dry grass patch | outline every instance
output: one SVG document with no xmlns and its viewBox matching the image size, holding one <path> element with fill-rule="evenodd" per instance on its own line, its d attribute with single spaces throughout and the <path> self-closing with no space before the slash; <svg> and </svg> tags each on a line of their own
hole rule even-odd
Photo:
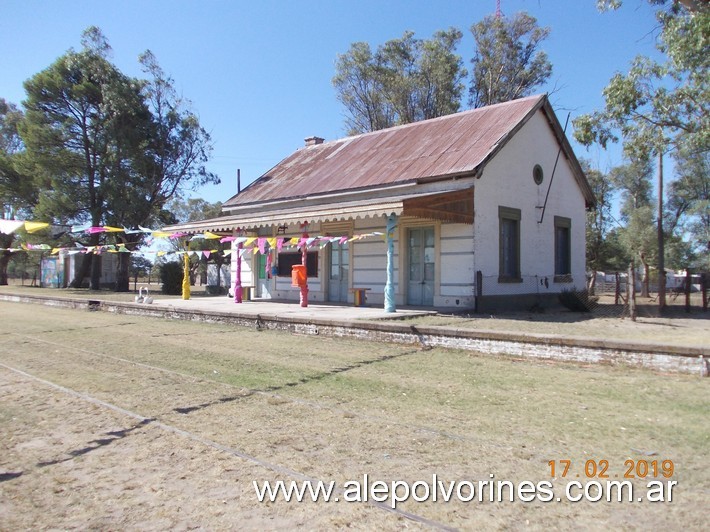
<svg viewBox="0 0 710 532">
<path fill-rule="evenodd" d="M 3 346 L 0 363 L 148 418 L 146 423 L 67 394 L 0 367 L 0 417 L 6 436 L 0 444 L 0 469 L 23 472 L 20 477 L 1 483 L 6 503 L 0 502 L 0 519 L 14 528 L 189 528 L 241 528 L 344 527 L 398 529 L 405 524 L 402 518 L 361 503 L 256 503 L 251 480 L 291 478 L 283 469 L 325 481 L 358 480 L 365 474 L 380 480 L 430 481 L 433 474 L 446 481 L 504 479 L 516 482 L 550 480 L 549 460 L 572 460 L 576 473 L 583 472 L 585 460 L 608 460 L 610 474 L 623 474 L 625 459 L 673 460 L 678 488 L 673 504 L 565 503 L 402 503 L 401 509 L 456 528 L 547 528 L 570 522 L 583 528 L 702 528 L 705 514 L 698 511 L 710 491 L 707 458 L 708 379 L 613 367 L 526 361 L 459 351 L 300 336 L 221 325 L 120 316 L 0 302 L 0 336 Z M 240 456 L 218 449 L 238 449 Z M 264 464 L 283 468 L 279 474 Z"/>
</svg>

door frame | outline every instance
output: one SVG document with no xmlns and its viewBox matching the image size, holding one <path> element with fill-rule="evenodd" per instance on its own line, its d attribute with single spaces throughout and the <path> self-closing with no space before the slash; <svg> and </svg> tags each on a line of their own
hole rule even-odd
<svg viewBox="0 0 710 532">
<path fill-rule="evenodd" d="M 335 246 L 338 245 L 337 252 L 341 254 L 339 258 L 342 262 L 342 249 L 341 244 L 331 243 L 326 250 L 326 258 L 329 260 L 324 260 L 324 276 L 327 284 L 325 298 L 326 301 L 336 303 L 348 303 L 350 299 L 349 291 L 352 286 L 351 276 L 352 264 L 352 242 L 347 242 L 348 255 L 347 276 L 344 294 L 338 294 L 344 296 L 335 300 L 331 298 L 333 285 L 331 277 L 332 261 L 332 255 L 336 250 Z M 343 280 L 339 279 L 337 284 L 339 292 L 343 285 Z"/>
<path fill-rule="evenodd" d="M 400 249 L 398 265 L 399 272 L 401 273 L 399 285 L 401 286 L 402 298 L 405 305 L 408 300 L 409 282 L 409 249 L 408 230 L 414 228 L 433 227 L 434 231 L 434 239 L 435 259 L 434 266 L 435 270 L 432 306 L 436 306 L 436 301 L 440 294 L 441 269 L 440 267 L 441 259 L 440 239 L 441 233 L 441 222 L 436 220 L 422 219 L 400 219 L 399 228 L 399 235 Z"/>
<path fill-rule="evenodd" d="M 273 299 L 273 278 L 270 278 L 270 272 L 264 271 L 264 277 L 260 278 L 261 270 L 261 265 L 262 259 L 266 264 L 266 255 L 262 255 L 257 253 L 255 254 L 256 264 L 254 279 L 254 297 L 258 298 L 269 299 Z M 267 292 L 265 296 L 264 291 L 265 288 Z M 272 253 L 270 249 L 268 253 Z"/>
<path fill-rule="evenodd" d="M 325 236 L 345 236 L 352 237 L 353 231 L 353 221 L 345 221 L 343 222 L 325 222 L 321 224 L 321 233 Z M 327 251 L 322 256 L 323 271 L 324 301 L 330 301 L 330 294 L 331 290 L 330 281 L 332 244 L 329 244 L 329 248 L 320 251 Z M 352 286 L 353 264 L 354 242 L 348 242 L 349 257 L 348 266 L 348 282 L 346 297 L 342 303 L 349 303 L 351 298 L 349 290 Z"/>
</svg>

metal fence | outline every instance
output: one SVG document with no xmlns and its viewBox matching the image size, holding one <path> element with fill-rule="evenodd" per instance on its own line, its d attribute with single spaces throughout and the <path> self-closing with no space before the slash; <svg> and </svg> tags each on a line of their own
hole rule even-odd
<svg viewBox="0 0 710 532">
<path fill-rule="evenodd" d="M 481 312 L 502 312 L 521 309 L 533 312 L 560 309 L 591 313 L 591 317 L 628 317 L 679 316 L 693 312 L 707 312 L 710 287 L 710 275 L 706 273 L 689 274 L 667 278 L 665 296 L 659 295 L 657 281 L 648 282 L 648 293 L 644 289 L 643 282 L 631 267 L 627 272 L 598 272 L 593 282 L 590 274 L 586 280 L 586 287 L 581 289 L 562 277 L 547 274 L 529 275 L 511 280 L 503 280 L 496 276 L 484 276 L 478 271 L 476 282 L 477 310 Z M 666 303 L 661 305 L 662 298 Z"/>
<path fill-rule="evenodd" d="M 688 269 L 684 275 L 671 274 L 666 277 L 664 294 L 659 293 L 658 276 L 652 275 L 646 283 L 631 266 L 627 272 L 615 272 L 598 277 L 595 283 L 588 283 L 590 296 L 596 299 L 601 312 L 605 305 L 616 305 L 623 304 L 624 308 L 623 316 L 676 316 L 686 313 L 708 311 L 708 294 L 710 287 L 710 275 L 703 273 L 692 274 Z"/>
</svg>

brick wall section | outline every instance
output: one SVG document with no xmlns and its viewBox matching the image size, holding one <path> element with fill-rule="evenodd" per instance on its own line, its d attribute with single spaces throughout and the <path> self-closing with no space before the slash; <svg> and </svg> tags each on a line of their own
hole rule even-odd
<svg viewBox="0 0 710 532">
<path fill-rule="evenodd" d="M 353 338 L 373 341 L 467 350 L 499 356 L 509 356 L 525 359 L 553 360 L 577 363 L 619 365 L 644 368 L 660 372 L 693 374 L 705 377 L 710 373 L 710 350 L 700 348 L 638 344 L 600 340 L 566 338 L 538 335 L 533 336 L 506 333 L 448 329 L 443 327 L 420 327 L 394 322 L 351 322 L 321 319 L 300 319 L 267 315 L 242 315 L 234 313 L 209 313 L 200 311 L 103 301 L 0 294 L 0 300 L 86 310 L 98 310 L 122 314 L 148 316 L 165 319 L 176 319 L 200 322 L 229 324 L 267 330 L 277 330 L 298 334 Z"/>
</svg>

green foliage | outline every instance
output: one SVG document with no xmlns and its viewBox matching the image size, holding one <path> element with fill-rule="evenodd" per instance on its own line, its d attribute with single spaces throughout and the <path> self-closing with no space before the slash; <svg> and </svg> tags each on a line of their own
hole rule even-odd
<svg viewBox="0 0 710 532">
<path fill-rule="evenodd" d="M 183 270 L 182 265 L 178 262 L 166 262 L 160 265 L 160 278 L 162 286 L 161 292 L 166 295 L 180 295 L 182 292 Z"/>
<path fill-rule="evenodd" d="M 130 265 L 129 269 L 130 275 L 134 277 L 143 276 L 147 274 L 153 267 L 153 263 L 149 260 L 139 255 L 131 255 Z"/>
<path fill-rule="evenodd" d="M 621 193 L 621 197 L 622 203 L 620 209 L 621 216 L 623 221 L 628 221 L 638 209 L 651 206 L 653 198 L 652 195 L 652 185 L 653 169 L 649 159 L 646 156 L 641 158 L 628 161 L 622 165 L 613 168 L 610 173 L 610 177 L 615 186 Z"/>
<path fill-rule="evenodd" d="M 657 250 L 658 252 L 657 233 L 654 208 L 650 205 L 644 205 L 634 210 L 628 219 L 625 227 L 620 230 L 620 241 L 624 247 L 631 256 L 641 257 L 642 263 L 657 262 Z"/>
<path fill-rule="evenodd" d="M 452 28 L 436 32 L 431 40 L 416 39 L 413 32 L 405 32 L 402 38 L 388 41 L 373 53 L 368 44 L 363 42 L 353 43 L 348 52 L 338 57 L 335 76 L 332 81 L 339 99 L 347 110 L 346 124 L 349 134 L 356 134 L 450 114 L 458 111 L 464 87 L 463 78 L 467 75 L 461 59 L 454 51 L 462 36 L 459 30 Z"/>
<path fill-rule="evenodd" d="M 664 152 L 670 147 L 675 150 L 683 148 L 704 152 L 710 148 L 710 85 L 707 81 L 707 74 L 710 69 L 710 4 L 691 0 L 681 3 L 664 0 L 649 0 L 650 4 L 660 6 L 656 14 L 662 29 L 657 47 L 668 58 L 664 63 L 640 56 L 633 61 L 627 74 L 616 73 L 604 90 L 605 108 L 587 115 L 583 115 L 574 120 L 575 138 L 583 144 L 599 143 L 603 148 L 610 142 L 623 140 L 625 152 L 638 158 L 644 154 Z M 603 9 L 617 9 L 622 3 L 618 0 L 599 0 L 598 5 Z"/>
<path fill-rule="evenodd" d="M 16 105 L 0 97 L 0 153 L 7 155 L 19 152 L 22 148 L 22 142 L 18 134 L 17 127 L 23 116 L 22 112 L 18 109 Z"/>
<path fill-rule="evenodd" d="M 680 234 L 687 235 L 691 252 L 693 256 L 693 267 L 710 272 L 710 152 L 701 153 L 682 150 L 675 154 L 677 179 L 669 185 L 668 216 L 666 227 Z"/>
<path fill-rule="evenodd" d="M 15 105 L 0 98 L 0 204 L 1 210 L 0 217 L 8 219 L 23 215 L 30 211 L 37 199 L 37 186 L 29 176 L 22 171 L 23 143 L 18 131 L 18 126 L 24 118 L 23 113 Z"/>
<path fill-rule="evenodd" d="M 490 15 L 470 28 L 476 43 L 476 51 L 472 60 L 473 68 L 473 77 L 469 93 L 471 105 L 476 108 L 519 98 L 530 94 L 538 87 L 545 83 L 552 73 L 552 66 L 545 52 L 540 49 L 541 43 L 549 36 L 550 28 L 539 27 L 535 18 L 521 11 L 511 18 Z"/>
<path fill-rule="evenodd" d="M 127 77 L 108 60 L 110 45 L 98 28 L 90 27 L 84 32 L 81 51 L 69 50 L 46 69 L 26 81 L 25 117 L 18 126 L 26 150 L 20 162 L 24 175 L 33 175 L 41 192 L 36 203 L 36 216 L 49 221 L 132 227 L 160 222 L 165 213 L 164 206 L 186 186 L 197 186 L 218 182 L 218 178 L 204 168 L 212 148 L 210 137 L 189 107 L 189 103 L 177 94 L 171 78 L 162 70 L 153 54 L 148 50 L 139 59 L 148 80 Z M 143 234 L 115 234 L 108 237 L 94 233 L 85 244 L 96 245 L 106 242 L 126 244 L 132 251 L 142 243 Z M 119 257 L 117 291 L 128 290 L 128 255 Z M 92 288 L 98 287 L 99 273 L 96 268 L 91 275 Z M 83 277 L 87 272 L 81 271 L 77 277 Z"/>
<path fill-rule="evenodd" d="M 182 223 L 199 221 L 220 216 L 222 213 L 222 202 L 211 203 L 201 198 L 189 198 L 185 200 L 181 198 L 175 198 L 167 207 L 176 223 Z"/>
<path fill-rule="evenodd" d="M 18 131 L 18 126 L 23 119 L 23 113 L 14 105 L 0 97 L 0 218 L 7 219 L 20 218 L 29 213 L 37 198 L 38 188 L 30 176 L 22 171 L 21 162 L 23 158 L 23 144 Z M 12 255 L 8 250 L 0 252 L 0 285 L 8 285 L 8 268 Z M 12 248 L 17 235 L 0 233 L 0 248 Z"/>
<path fill-rule="evenodd" d="M 638 55 L 631 64 L 628 73 L 616 73 L 604 90 L 605 105 L 603 109 L 573 120 L 575 138 L 584 145 L 596 143 L 605 148 L 610 142 L 622 141 L 624 150 L 631 163 L 613 171 L 615 180 L 622 190 L 622 217 L 627 226 L 619 231 L 619 241 L 631 255 L 639 257 L 644 269 L 645 291 L 648 285 L 649 261 L 657 261 L 658 270 L 667 266 L 678 268 L 705 262 L 701 257 L 708 255 L 707 179 L 707 156 L 710 146 L 710 86 L 707 73 L 710 69 L 710 3 L 692 0 L 648 0 L 650 5 L 657 6 L 656 17 L 661 27 L 657 47 L 666 58 L 662 62 Z M 651 206 L 651 157 L 669 152 L 680 162 L 677 172 L 679 179 L 668 187 L 669 199 L 658 214 Z M 619 9 L 622 0 L 598 0 L 600 10 Z M 657 227 L 662 222 L 663 228 L 660 243 Z M 661 243 L 665 252 L 658 253 Z M 682 160 L 688 160 L 685 169 Z"/>
<path fill-rule="evenodd" d="M 349 134 L 368 132 L 454 113 L 460 109 L 465 86 L 464 79 L 468 74 L 456 49 L 463 34 L 456 28 L 436 32 L 430 40 L 417 39 L 411 31 L 405 32 L 401 38 L 388 41 L 373 52 L 369 44 L 364 42 L 353 43 L 345 54 L 339 55 L 333 82 L 338 99 L 347 108 L 346 125 Z M 473 78 L 469 91 L 469 102 L 475 107 L 506 101 L 528 95 L 547 80 L 551 74 L 552 67 L 544 51 L 538 49 L 551 30 L 537 26 L 536 18 L 520 12 L 510 19 L 491 16 L 470 27 L 477 44 L 473 65 Z"/>
<path fill-rule="evenodd" d="M 52 65 L 25 82 L 25 89 L 27 93 L 25 119 L 19 129 L 27 149 L 27 163 L 39 176 L 41 188 L 37 214 L 44 219 L 83 222 L 101 225 L 107 223 L 106 217 L 111 205 L 108 199 L 112 192 L 112 178 L 117 179 L 139 154 L 139 144 L 134 131 L 145 127 L 148 117 L 136 86 L 104 57 L 91 48 L 78 52 L 70 51 L 56 60 Z"/>
<path fill-rule="evenodd" d="M 596 208 L 587 212 L 586 235 L 586 246 L 587 268 L 592 271 L 609 271 L 624 270 L 628 261 L 628 254 L 619 241 L 618 234 L 614 227 L 615 223 L 611 210 L 617 188 L 611 176 L 590 168 L 589 162 L 582 160 L 581 163 L 596 199 Z"/>
</svg>

